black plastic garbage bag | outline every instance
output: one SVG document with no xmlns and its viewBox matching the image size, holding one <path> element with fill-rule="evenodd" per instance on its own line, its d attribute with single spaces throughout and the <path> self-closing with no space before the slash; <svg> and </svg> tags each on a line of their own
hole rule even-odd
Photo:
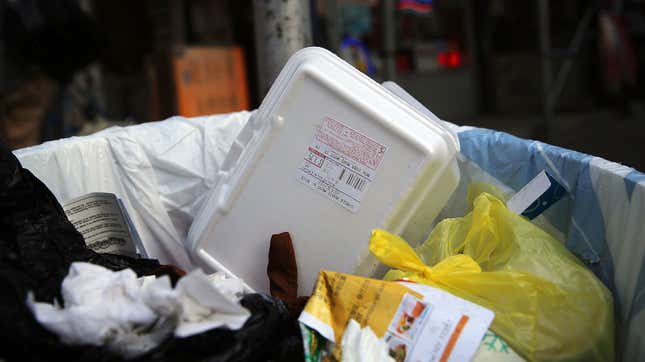
<svg viewBox="0 0 645 362">
<path fill-rule="evenodd" d="M 76 349 L 60 344 L 57 337 L 43 329 L 33 317 L 25 302 L 28 291 L 33 291 L 37 301 L 60 301 L 60 285 L 73 261 L 91 262 L 115 270 L 131 267 L 139 275 L 149 274 L 160 267 L 156 260 L 136 259 L 123 256 L 96 253 L 86 247 L 84 239 L 67 219 L 62 209 L 47 187 L 30 172 L 22 168 L 16 158 L 5 145 L 0 143 L 0 340 L 3 347 L 0 351 L 0 357 L 9 360 L 50 360 L 55 356 L 78 358 L 83 353 L 83 349 Z M 96 361 L 95 348 L 90 348 L 88 354 Z"/>
<path fill-rule="evenodd" d="M 302 341 L 297 321 L 291 317 L 287 305 L 283 302 L 268 296 L 259 294 L 249 294 L 242 299 L 241 304 L 251 312 L 251 316 L 240 330 L 233 331 L 224 329 L 216 329 L 186 338 L 174 338 L 142 357 L 137 361 L 199 361 L 203 360 L 216 361 L 303 361 L 303 354 Z"/>
<path fill-rule="evenodd" d="M 4 144 L 0 143 L 0 346 L 0 358 L 9 361 L 73 360 L 78 361 L 118 361 L 122 359 L 101 347 L 85 346 L 71 346 L 61 343 L 57 336 L 44 329 L 34 318 L 26 303 L 27 293 L 32 290 L 37 301 L 61 301 L 60 290 L 62 281 L 67 274 L 71 263 L 77 261 L 91 262 L 114 270 L 131 268 L 139 275 L 158 274 L 161 267 L 156 260 L 131 258 L 124 256 L 97 253 L 87 248 L 82 237 L 68 220 L 53 194 L 29 171 L 21 167 L 17 159 Z M 253 314 L 239 331 L 217 329 L 187 338 L 171 338 L 165 343 L 138 359 L 142 361 L 196 361 L 200 360 L 229 361 L 302 360 L 302 344 L 297 322 L 291 317 L 284 303 L 266 296 L 254 294 L 243 297 L 242 303 Z"/>
</svg>

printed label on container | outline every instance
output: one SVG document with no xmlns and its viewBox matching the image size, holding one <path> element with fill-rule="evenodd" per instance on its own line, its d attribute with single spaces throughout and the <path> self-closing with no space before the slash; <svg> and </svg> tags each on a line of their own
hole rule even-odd
<svg viewBox="0 0 645 362">
<path fill-rule="evenodd" d="M 374 181 L 376 172 L 387 149 L 384 145 L 334 119 L 325 118 L 320 126 L 306 152 L 302 166 L 298 170 L 297 179 L 302 183 L 321 193 L 350 211 L 356 212 L 370 184 Z"/>
</svg>

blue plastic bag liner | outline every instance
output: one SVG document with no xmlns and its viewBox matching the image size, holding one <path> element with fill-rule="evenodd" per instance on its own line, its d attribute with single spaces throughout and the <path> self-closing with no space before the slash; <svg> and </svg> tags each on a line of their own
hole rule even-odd
<svg viewBox="0 0 645 362">
<path fill-rule="evenodd" d="M 645 360 L 645 299 L 645 184 L 645 174 L 628 167 L 596 157 L 535 141 L 518 138 L 503 132 L 464 126 L 460 127 L 444 121 L 446 126 L 457 132 L 461 146 L 461 153 L 458 158 L 461 175 L 460 184 L 438 219 L 463 216 L 467 210 L 466 190 L 468 185 L 474 181 L 492 184 L 506 194 L 506 201 L 544 169 L 565 190 L 555 190 L 558 194 L 567 193 L 533 221 L 562 242 L 592 270 L 614 294 L 616 310 L 617 342 L 616 349 L 624 361 Z M 393 82 L 385 82 L 385 87 L 431 117 L 438 118 Z"/>
<path fill-rule="evenodd" d="M 614 294 L 617 317 L 617 350 L 622 350 L 623 360 L 642 360 L 645 356 L 645 332 L 639 327 L 645 324 L 645 225 L 642 221 L 645 210 L 645 175 L 631 168 L 595 157 L 534 141 L 520 139 L 505 133 L 490 130 L 462 127 L 458 133 L 462 147 L 459 163 L 462 173 L 462 180 L 456 194 L 471 181 L 496 181 L 495 185 L 517 191 L 537 173 L 544 168 L 569 193 L 538 217 L 537 223 L 558 238 L 594 272 Z M 465 208 L 465 200 L 453 199 L 439 218 L 458 215 L 453 213 Z"/>
</svg>

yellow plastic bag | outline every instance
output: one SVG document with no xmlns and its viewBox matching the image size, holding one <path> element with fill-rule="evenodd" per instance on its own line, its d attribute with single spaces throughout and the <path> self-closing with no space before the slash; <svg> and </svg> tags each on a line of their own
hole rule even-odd
<svg viewBox="0 0 645 362">
<path fill-rule="evenodd" d="M 407 279 L 441 288 L 494 311 L 496 316 L 490 328 L 507 341 L 515 351 L 530 360 L 588 360 L 609 361 L 614 359 L 613 297 L 603 284 L 559 242 L 526 219 L 509 211 L 502 201 L 487 193 L 482 193 L 473 200 L 473 211 L 464 217 L 444 220 L 437 225 L 427 241 L 417 249 L 418 254 L 401 238 L 381 230 L 373 231 L 369 250 L 383 263 L 396 269 L 386 273 L 385 280 Z"/>
</svg>

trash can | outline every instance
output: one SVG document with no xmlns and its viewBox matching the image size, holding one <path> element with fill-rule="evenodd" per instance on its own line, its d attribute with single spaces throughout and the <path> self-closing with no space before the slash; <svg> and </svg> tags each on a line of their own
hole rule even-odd
<svg viewBox="0 0 645 362">
<path fill-rule="evenodd" d="M 588 155 L 539 142 L 521 139 L 502 132 L 444 123 L 458 134 L 462 150 L 458 158 L 461 175 L 459 187 L 436 220 L 464 215 L 466 210 L 466 186 L 473 181 L 482 181 L 496 186 L 504 192 L 512 195 L 544 169 L 567 190 L 567 195 L 533 221 L 561 241 L 591 269 L 613 293 L 615 299 L 617 356 L 625 361 L 645 359 L 645 332 L 637 326 L 645 325 L 645 226 L 642 220 L 645 209 L 645 175 L 631 168 Z M 43 181 L 61 202 L 91 192 L 111 192 L 121 198 L 149 256 L 188 269 L 192 264 L 183 244 L 191 224 L 211 189 L 217 184 L 219 169 L 236 136 L 252 113 L 239 112 L 230 114 L 193 118 L 175 117 L 167 120 L 122 128 L 114 127 L 90 136 L 69 138 L 15 151 L 21 163 Z"/>
</svg>

